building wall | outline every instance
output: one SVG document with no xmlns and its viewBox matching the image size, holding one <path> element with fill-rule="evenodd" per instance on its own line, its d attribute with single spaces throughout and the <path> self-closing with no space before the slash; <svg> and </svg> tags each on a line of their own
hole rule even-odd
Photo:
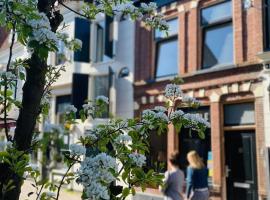
<svg viewBox="0 0 270 200">
<path fill-rule="evenodd" d="M 267 174 L 266 159 L 267 153 L 265 149 L 265 120 L 263 115 L 265 108 L 263 101 L 266 101 L 262 92 L 263 88 L 261 77 L 261 73 L 263 66 L 257 56 L 259 52 L 263 52 L 262 0 L 254 0 L 252 8 L 244 9 L 242 1 L 236 0 L 232 0 L 232 12 L 234 61 L 232 65 L 201 70 L 203 37 L 200 25 L 200 9 L 222 2 L 221 0 L 212 0 L 190 1 L 186 0 L 176 2 L 160 8 L 159 12 L 164 13 L 167 19 L 177 16 L 179 21 L 178 42 L 179 53 L 178 74 L 185 82 L 180 86 L 184 93 L 197 98 L 205 105 L 210 106 L 211 122 L 211 133 L 213 160 L 213 185 L 211 191 L 212 195 L 212 199 L 226 199 L 226 173 L 225 162 L 224 131 L 228 129 L 223 122 L 224 118 L 223 105 L 229 103 L 252 101 L 255 106 L 255 113 L 256 124 L 251 127 L 239 126 L 241 127 L 232 127 L 231 130 L 238 129 L 242 130 L 249 129 L 255 130 L 256 134 L 256 152 L 258 187 L 259 199 L 265 198 L 268 190 L 267 181 L 268 177 L 262 174 Z M 153 36 L 153 31 L 151 30 L 142 23 L 138 22 L 136 29 L 135 72 L 134 97 L 135 111 L 135 116 L 140 116 L 142 110 L 164 103 L 164 88 L 171 78 L 155 79 L 155 73 L 156 45 Z M 178 140 L 174 129 L 169 126 L 168 137 L 168 143 L 167 156 L 173 151 L 178 150 Z"/>
</svg>

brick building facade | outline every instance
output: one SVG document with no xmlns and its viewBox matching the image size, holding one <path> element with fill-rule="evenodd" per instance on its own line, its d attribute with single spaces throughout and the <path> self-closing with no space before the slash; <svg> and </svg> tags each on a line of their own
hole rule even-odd
<svg viewBox="0 0 270 200">
<path fill-rule="evenodd" d="M 168 37 L 160 36 L 160 32 L 151 30 L 143 24 L 138 21 L 136 32 L 134 101 L 135 107 L 135 116 L 140 116 L 142 110 L 164 104 L 163 94 L 165 85 L 170 82 L 173 76 L 177 75 L 183 78 L 184 82 L 181 86 L 182 91 L 202 101 L 202 108 L 197 111 L 204 115 L 211 123 L 207 141 L 200 142 L 197 138 L 189 138 L 185 136 L 185 129 L 178 135 L 173 127 L 169 127 L 168 133 L 160 138 L 150 139 L 152 154 L 157 156 L 150 159 L 158 160 L 161 154 L 165 155 L 165 161 L 171 153 L 176 150 L 183 154 L 183 162 L 187 150 L 195 149 L 199 151 L 204 158 L 212 172 L 210 176 L 212 199 L 231 199 L 244 200 L 266 199 L 269 188 L 269 171 L 267 157 L 267 149 L 265 143 L 265 122 L 264 113 L 269 107 L 265 108 L 265 98 L 269 93 L 265 92 L 262 75 L 265 71 L 263 62 L 259 59 L 257 55 L 268 51 L 267 44 L 269 34 L 267 30 L 269 1 L 256 0 L 252 1 L 232 0 L 192 0 L 170 1 L 156 1 L 160 5 L 158 12 L 163 13 L 171 26 Z M 190 111 L 188 107 L 183 110 Z"/>
</svg>

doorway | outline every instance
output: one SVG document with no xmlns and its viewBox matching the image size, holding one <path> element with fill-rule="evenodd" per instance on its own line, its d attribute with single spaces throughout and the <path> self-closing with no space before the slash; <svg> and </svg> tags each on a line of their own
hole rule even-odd
<svg viewBox="0 0 270 200">
<path fill-rule="evenodd" d="M 227 196 L 227 200 L 258 200 L 257 187 L 257 175 L 256 156 L 255 131 L 231 131 L 229 132 L 225 132 L 225 152 L 226 174 Z"/>
</svg>

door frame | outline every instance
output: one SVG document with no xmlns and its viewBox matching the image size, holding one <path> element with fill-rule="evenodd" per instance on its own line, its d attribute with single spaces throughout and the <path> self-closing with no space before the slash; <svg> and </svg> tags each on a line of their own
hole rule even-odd
<svg viewBox="0 0 270 200">
<path fill-rule="evenodd" d="M 224 199 L 227 199 L 227 185 L 226 166 L 226 144 L 225 146 L 226 135 L 224 134 L 235 134 L 233 132 L 239 132 L 244 131 L 248 133 L 248 131 L 253 132 L 254 136 L 254 148 L 255 152 L 253 152 L 255 163 L 255 180 L 257 195 L 257 199 L 259 200 L 259 189 L 258 176 L 257 178 L 258 173 L 257 152 L 257 143 L 256 130 L 255 125 L 251 125 L 253 126 L 243 126 L 227 127 L 223 127 L 223 137 L 222 147 L 223 160 L 222 158 L 223 166 L 223 188 L 222 192 Z M 238 133 L 235 133 L 236 134 Z"/>
</svg>

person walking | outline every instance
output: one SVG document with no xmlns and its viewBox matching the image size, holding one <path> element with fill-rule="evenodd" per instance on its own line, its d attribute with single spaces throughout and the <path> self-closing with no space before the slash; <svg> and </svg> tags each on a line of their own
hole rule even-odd
<svg viewBox="0 0 270 200">
<path fill-rule="evenodd" d="M 185 177 L 183 171 L 179 169 L 180 165 L 180 154 L 177 152 L 176 152 L 171 155 L 169 160 L 171 165 L 171 170 L 165 172 L 164 184 L 164 188 L 161 189 L 165 197 L 164 196 L 164 200 L 182 200 L 184 199 L 182 194 L 183 192 L 183 186 L 185 181 Z"/>
<path fill-rule="evenodd" d="M 208 170 L 205 166 L 202 159 L 198 154 L 196 151 L 190 151 L 187 155 L 187 159 L 189 163 L 189 165 L 187 169 L 187 177 L 186 182 L 187 180 L 186 195 L 187 199 L 192 200 L 207 200 L 209 199 L 208 180 Z"/>
</svg>

